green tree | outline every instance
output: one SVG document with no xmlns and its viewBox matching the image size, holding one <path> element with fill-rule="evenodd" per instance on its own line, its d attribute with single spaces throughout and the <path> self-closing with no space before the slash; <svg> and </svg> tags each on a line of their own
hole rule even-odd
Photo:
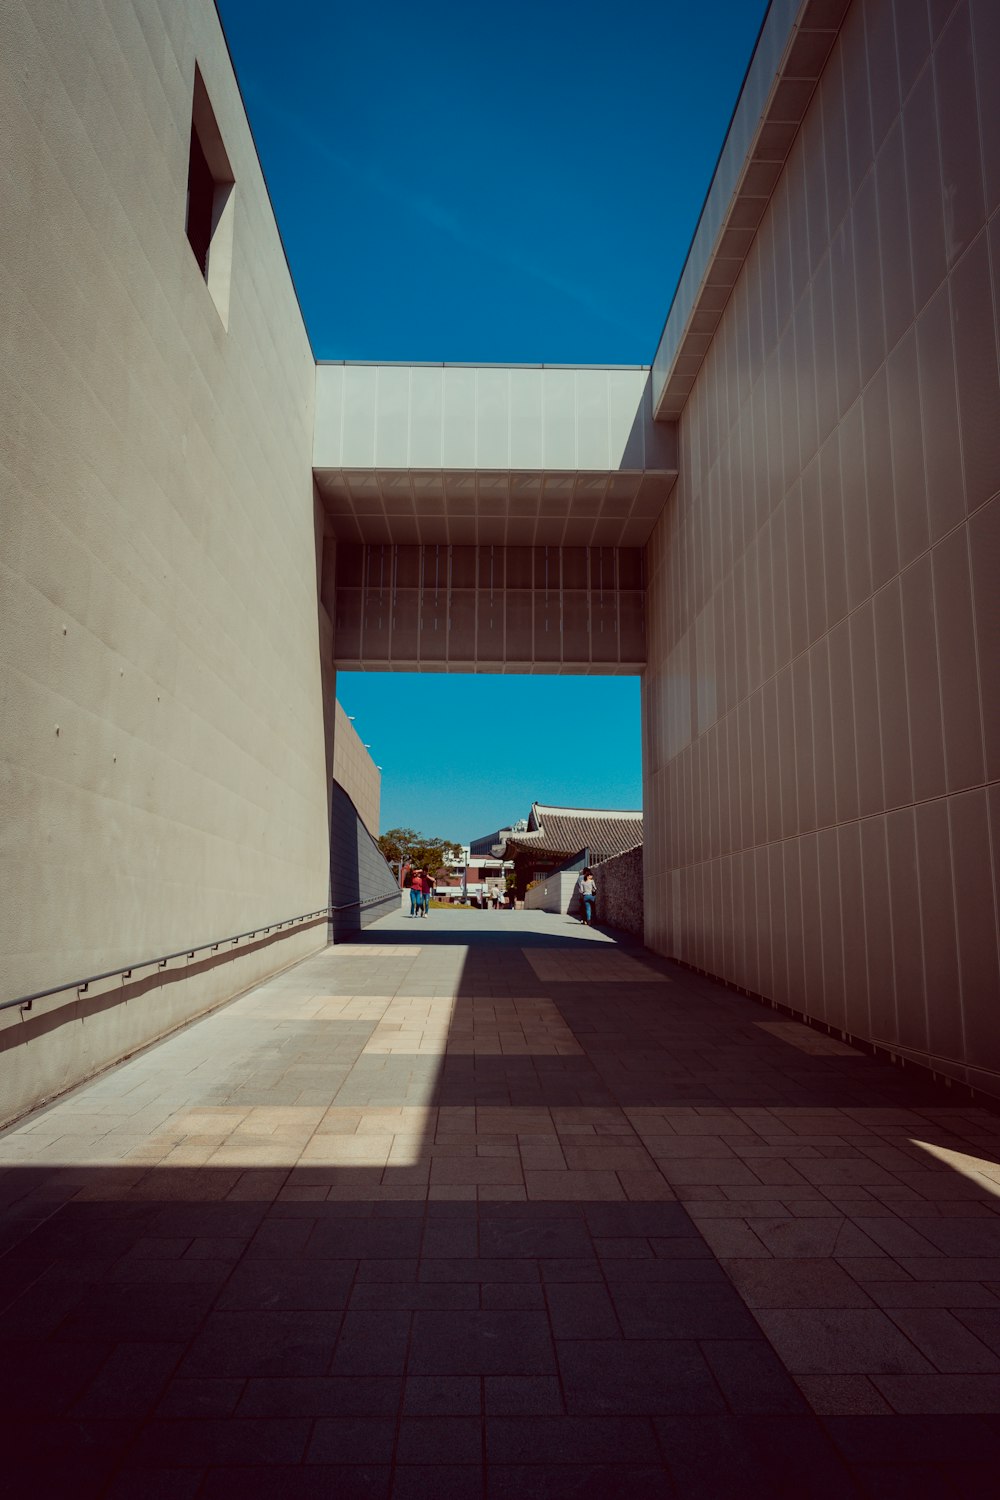
<svg viewBox="0 0 1000 1500">
<path fill-rule="evenodd" d="M 411 851 L 419 841 L 420 837 L 413 829 L 405 828 L 394 828 L 380 835 L 377 840 L 378 846 L 389 863 L 397 863 L 401 860 L 407 860 Z"/>
<path fill-rule="evenodd" d="M 461 846 L 444 839 L 422 835 L 409 828 L 394 828 L 381 835 L 377 841 L 379 847 L 388 862 L 397 868 L 402 861 L 418 868 L 425 868 L 436 876 L 444 866 L 461 858 Z"/>
</svg>

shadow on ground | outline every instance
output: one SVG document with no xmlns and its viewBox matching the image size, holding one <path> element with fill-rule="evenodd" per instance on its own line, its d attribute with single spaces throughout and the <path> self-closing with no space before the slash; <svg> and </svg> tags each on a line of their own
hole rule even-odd
<svg viewBox="0 0 1000 1500">
<path fill-rule="evenodd" d="M 292 972 L 278 995 L 185 1032 L 195 1098 L 120 1161 L 85 1164 L 44 1127 L 60 1105 L 0 1140 L 25 1154 L 3 1171 L 3 1449 L 6 1493 L 124 1497 L 488 1497 L 492 1500 L 752 1496 L 815 1500 L 993 1496 L 1000 1386 L 999 1120 L 911 1073 L 773 1027 L 773 1014 L 630 946 L 569 925 L 527 932 L 499 913 L 458 931 L 396 919 Z M 139 1059 L 145 1090 L 164 1048 Z M 49 1142 L 35 1165 L 27 1158 L 33 1133 Z"/>
</svg>

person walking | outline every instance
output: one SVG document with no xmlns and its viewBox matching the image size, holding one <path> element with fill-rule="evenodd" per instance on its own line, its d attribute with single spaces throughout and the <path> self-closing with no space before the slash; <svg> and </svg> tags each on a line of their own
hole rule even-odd
<svg viewBox="0 0 1000 1500">
<path fill-rule="evenodd" d="M 594 907 L 597 891 L 596 883 L 593 877 L 590 867 L 585 867 L 579 879 L 577 889 L 582 903 L 583 915 L 582 920 L 584 925 L 593 926 Z"/>
<path fill-rule="evenodd" d="M 412 874 L 410 889 L 410 898 L 411 902 L 410 917 L 416 917 L 422 915 L 422 907 L 424 886 L 422 872 L 415 870 Z"/>
<path fill-rule="evenodd" d="M 436 880 L 425 868 L 422 873 L 424 883 L 423 906 L 423 917 L 429 915 L 430 903 L 433 896 L 436 885 Z"/>
</svg>

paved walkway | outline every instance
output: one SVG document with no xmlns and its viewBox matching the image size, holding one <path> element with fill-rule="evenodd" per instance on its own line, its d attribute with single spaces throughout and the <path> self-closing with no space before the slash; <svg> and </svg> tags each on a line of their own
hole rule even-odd
<svg viewBox="0 0 1000 1500">
<path fill-rule="evenodd" d="M 561 1500 L 565 1497 L 831 1500 L 986 1496 L 995 1494 L 1000 1370 L 1000 1118 L 603 934 L 550 915 L 435 912 L 424 922 L 396 916 L 275 980 L 0 1136 L 3 1478 L 7 1493 L 151 1500 L 287 1497 Z"/>
</svg>

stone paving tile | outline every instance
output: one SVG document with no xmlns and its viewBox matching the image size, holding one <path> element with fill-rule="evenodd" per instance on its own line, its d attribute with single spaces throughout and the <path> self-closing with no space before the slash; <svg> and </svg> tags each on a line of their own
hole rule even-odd
<svg viewBox="0 0 1000 1500">
<path fill-rule="evenodd" d="M 115 1475 L 105 1493 L 107 1500 L 194 1500 L 201 1488 L 206 1471 L 194 1468 L 184 1470 L 148 1467 L 141 1470 L 128 1471 Z"/>
<path fill-rule="evenodd" d="M 625 1338 L 644 1339 L 651 1338 L 703 1339 L 720 1338 L 753 1338 L 756 1332 L 753 1318 L 734 1288 L 722 1281 L 689 1283 L 671 1282 L 648 1283 L 644 1280 L 613 1283 L 609 1289 Z"/>
<path fill-rule="evenodd" d="M 500 1312 L 476 1311 L 458 1319 L 448 1314 L 419 1312 L 414 1315 L 408 1367 L 414 1374 L 495 1374 L 524 1375 L 553 1373 L 556 1368 L 549 1319 L 543 1312 Z"/>
<path fill-rule="evenodd" d="M 882 1312 L 838 1309 L 834 1311 L 793 1310 L 757 1310 L 757 1319 L 788 1369 L 794 1373 L 812 1374 L 932 1372 L 931 1364 Z"/>
<path fill-rule="evenodd" d="M 938 1374 L 923 1375 L 894 1375 L 872 1374 L 872 1382 L 896 1412 L 932 1415 L 944 1413 L 1000 1413 L 1000 1375 Z"/>
<path fill-rule="evenodd" d="M 8 1490 L 110 1500 L 235 1496 L 535 1497 L 861 1497 L 993 1494 L 996 1450 L 985 1442 L 1000 1407 L 1000 1115 L 957 1101 L 912 1071 L 898 1072 L 795 1022 L 765 1022 L 754 1004 L 606 934 L 538 914 L 511 914 L 483 929 L 438 912 L 416 935 L 403 918 L 388 919 L 356 943 L 328 950 L 0 1135 L 0 1376 Z"/>
<path fill-rule="evenodd" d="M 657 1418 L 656 1429 L 677 1494 L 702 1500 L 717 1500 L 720 1496 L 780 1497 L 784 1500 L 856 1500 L 867 1492 L 860 1487 L 830 1437 L 819 1423 L 805 1422 L 795 1416 L 745 1417 L 727 1415 Z"/>
<path fill-rule="evenodd" d="M 434 1417 L 439 1416 L 478 1416 L 482 1409 L 482 1379 L 478 1376 L 411 1376 L 406 1381 L 403 1408 L 404 1416 Z"/>
<path fill-rule="evenodd" d="M 559 1415 L 565 1411 L 565 1397 L 563 1384 L 554 1376 L 486 1376 L 483 1382 L 486 1413 L 490 1415 L 522 1416 L 527 1415 Z"/>
<path fill-rule="evenodd" d="M 873 1303 L 864 1289 L 834 1261 L 820 1258 L 796 1260 L 726 1259 L 724 1263 L 727 1273 L 750 1308 L 849 1308 L 870 1307 Z"/>
<path fill-rule="evenodd" d="M 559 1371 L 568 1412 L 600 1415 L 621 1414 L 649 1416 L 673 1412 L 709 1412 L 726 1410 L 726 1401 L 703 1354 L 694 1340 L 644 1338 L 636 1341 L 620 1338 L 571 1341 L 560 1340 L 557 1344 Z"/>
<path fill-rule="evenodd" d="M 820 1415 L 889 1414 L 893 1409 L 880 1394 L 871 1379 L 865 1375 L 852 1374 L 848 1375 L 797 1375 L 796 1382 L 814 1411 Z"/>
<path fill-rule="evenodd" d="M 947 1309 L 898 1309 L 888 1313 L 892 1320 L 939 1371 L 958 1373 L 986 1372 L 995 1373 L 1000 1372 L 1000 1358 L 975 1336 Z"/>
<path fill-rule="evenodd" d="M 486 1447 L 488 1461 L 501 1464 L 550 1464 L 567 1463 L 575 1465 L 634 1463 L 657 1463 L 659 1455 L 652 1423 L 640 1417 L 599 1416 L 554 1418 L 538 1416 L 519 1417 L 488 1417 L 486 1421 Z"/>
<path fill-rule="evenodd" d="M 274 1500 L 276 1496 L 293 1500 L 330 1500 L 331 1495 L 340 1500 L 389 1500 L 392 1472 L 389 1466 L 369 1465 L 312 1464 L 298 1467 L 274 1466 L 268 1470 L 237 1465 L 213 1467 L 207 1470 L 197 1500 Z"/>
<path fill-rule="evenodd" d="M 603 1500 L 611 1494 L 618 1500 L 672 1500 L 676 1492 L 665 1469 L 658 1466 L 642 1466 L 619 1462 L 612 1465 L 565 1466 L 492 1464 L 489 1473 L 489 1500 L 523 1500 L 527 1495 L 542 1500 Z"/>
<path fill-rule="evenodd" d="M 805 1412 L 807 1407 L 800 1389 L 771 1348 L 758 1340 L 742 1339 L 701 1340 L 699 1347 L 731 1411 L 740 1414 L 782 1415 Z"/>
</svg>

